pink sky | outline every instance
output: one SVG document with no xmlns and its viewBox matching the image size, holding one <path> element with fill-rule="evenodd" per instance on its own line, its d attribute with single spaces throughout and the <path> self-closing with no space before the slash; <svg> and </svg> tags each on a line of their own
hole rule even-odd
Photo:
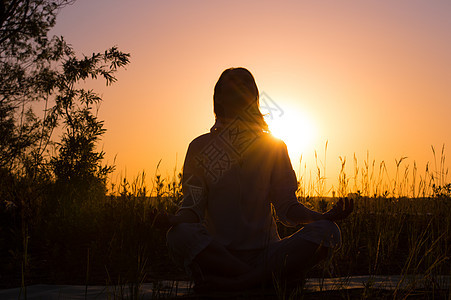
<svg viewBox="0 0 451 300">
<path fill-rule="evenodd" d="M 79 54 L 89 54 L 117 44 L 122 51 L 131 52 L 131 65 L 118 73 L 118 82 L 107 89 L 102 83 L 86 83 L 102 94 L 104 100 L 99 113 L 108 131 L 101 143 L 110 163 L 116 155 L 117 173 L 132 178 L 144 169 L 151 178 L 160 158 L 162 175 L 171 174 L 176 164 L 180 169 L 189 142 L 197 136 L 208 131 L 214 120 L 212 105 L 213 87 L 221 72 L 228 67 L 244 66 L 253 73 L 260 91 L 267 93 L 286 113 L 273 122 L 282 122 L 295 171 L 299 169 L 298 162 L 301 152 L 308 169 L 314 170 L 314 149 L 323 159 L 325 142 L 329 141 L 326 161 L 329 184 L 335 186 L 340 166 L 339 156 L 347 157 L 351 173 L 354 152 L 361 163 L 370 152 L 370 160 L 383 161 L 394 170 L 395 160 L 407 155 L 406 165 L 412 166 L 415 160 L 421 171 L 433 159 L 431 145 L 441 150 L 442 143 L 451 148 L 451 34 L 451 1 L 445 1 L 244 1 L 145 1 L 79 0 L 60 12 L 53 34 L 63 35 Z"/>
</svg>

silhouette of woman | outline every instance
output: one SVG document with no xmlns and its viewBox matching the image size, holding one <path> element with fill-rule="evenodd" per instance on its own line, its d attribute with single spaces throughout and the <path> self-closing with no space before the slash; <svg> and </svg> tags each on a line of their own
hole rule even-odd
<svg viewBox="0 0 451 300">
<path fill-rule="evenodd" d="M 341 243 L 340 231 L 334 221 L 345 218 L 353 211 L 353 200 L 341 199 L 329 212 L 321 213 L 310 210 L 296 200 L 297 181 L 284 142 L 273 137 L 259 109 L 259 92 L 252 74 L 245 68 L 229 68 L 222 73 L 214 89 L 214 110 L 216 121 L 210 132 L 196 138 L 190 143 L 184 163 L 182 184 L 184 197 L 182 205 L 175 215 L 168 215 L 168 221 L 172 226 L 167 233 L 167 244 L 173 256 L 193 278 L 198 290 L 239 290 L 270 282 L 274 278 L 290 283 L 295 283 L 302 279 L 307 270 L 326 257 L 330 249 L 338 247 Z M 275 218 L 289 226 L 307 224 L 291 236 L 281 239 L 278 235 Z"/>
</svg>

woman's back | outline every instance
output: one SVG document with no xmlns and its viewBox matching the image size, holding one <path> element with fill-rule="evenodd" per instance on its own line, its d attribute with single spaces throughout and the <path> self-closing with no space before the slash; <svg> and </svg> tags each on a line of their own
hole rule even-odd
<svg viewBox="0 0 451 300">
<path fill-rule="evenodd" d="M 231 125 L 196 138 L 190 145 L 185 162 L 184 171 L 184 193 L 192 196 L 195 190 L 198 198 L 198 204 L 191 208 L 198 214 L 201 219 L 205 216 L 206 226 L 210 233 L 220 242 L 228 248 L 238 250 L 263 248 L 271 242 L 279 240 L 273 215 L 271 203 L 273 203 L 280 218 L 284 221 L 287 208 L 297 202 L 295 195 L 296 186 L 296 179 L 289 160 L 285 144 L 266 133 L 249 130 L 241 130 Z M 193 202 L 187 200 L 184 206 L 191 206 Z M 200 198 L 199 188 L 202 189 Z M 238 131 L 240 136 L 235 135 Z"/>
</svg>

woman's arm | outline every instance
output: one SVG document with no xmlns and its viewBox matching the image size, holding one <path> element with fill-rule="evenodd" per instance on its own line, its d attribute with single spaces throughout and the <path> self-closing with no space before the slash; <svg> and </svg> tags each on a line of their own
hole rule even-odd
<svg viewBox="0 0 451 300">
<path fill-rule="evenodd" d="M 182 180 L 183 200 L 181 206 L 177 212 L 169 217 L 169 222 L 173 225 L 184 223 L 198 223 L 203 221 L 207 196 L 206 184 L 204 180 L 202 170 L 199 169 L 198 164 L 195 158 L 199 152 L 196 142 L 197 138 L 189 145 L 185 159 L 183 170 Z"/>
<path fill-rule="evenodd" d="M 310 223 L 316 221 L 325 219 L 325 217 L 320 213 L 309 209 L 299 202 L 297 205 L 292 205 L 288 210 L 286 215 L 289 220 L 293 223 L 298 224 L 303 224 Z"/>
<path fill-rule="evenodd" d="M 200 222 L 198 215 L 193 211 L 189 209 L 182 209 L 184 210 L 180 210 L 175 214 L 177 215 L 169 215 L 168 218 L 170 225 L 174 225 L 182 223 L 196 223 Z"/>
<path fill-rule="evenodd" d="M 168 213 L 165 211 L 161 211 L 157 213 L 153 221 L 153 226 L 159 228 L 163 228 L 167 230 L 169 227 L 183 223 L 196 223 L 200 222 L 199 218 L 195 212 L 187 209 L 178 211 L 175 215 Z"/>
<path fill-rule="evenodd" d="M 290 221 L 294 223 L 301 224 L 309 223 L 320 220 L 325 220 L 336 221 L 341 220 L 349 216 L 349 214 L 353 211 L 354 205 L 353 199 L 344 198 L 340 198 L 338 202 L 328 211 L 324 213 L 320 213 L 309 209 L 300 203 L 298 205 L 294 205 L 289 208 L 287 212 L 287 217 Z"/>
<path fill-rule="evenodd" d="M 341 199 L 335 204 L 331 210 L 323 214 L 309 209 L 297 201 L 295 193 L 297 188 L 297 180 L 290 161 L 287 148 L 282 140 L 274 147 L 278 147 L 274 161 L 271 177 L 270 195 L 278 216 L 283 223 L 289 226 L 294 226 L 298 224 L 304 224 L 316 221 L 323 220 L 337 221 L 346 218 L 353 210 L 353 200 L 346 199 Z"/>
</svg>

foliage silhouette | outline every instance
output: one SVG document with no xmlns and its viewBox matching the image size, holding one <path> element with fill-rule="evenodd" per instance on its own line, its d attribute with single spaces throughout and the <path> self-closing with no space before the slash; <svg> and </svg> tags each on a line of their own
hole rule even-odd
<svg viewBox="0 0 451 300">
<path fill-rule="evenodd" d="M 49 31 L 55 24 L 57 13 L 66 6 L 72 4 L 74 0 L 0 0 L 0 233 L 0 270 L 1 274 L 19 273 L 23 287 L 29 283 L 31 271 L 36 265 L 36 255 L 42 252 L 55 251 L 57 257 L 64 257 L 72 250 L 68 248 L 69 239 L 75 239 L 85 228 L 87 232 L 96 232 L 95 214 L 91 213 L 93 204 L 97 209 L 106 192 L 105 178 L 114 166 L 102 166 L 104 151 L 96 149 L 98 141 L 105 132 L 103 121 L 96 118 L 97 106 L 103 99 L 93 91 L 82 88 L 83 81 L 90 79 L 103 79 L 108 86 L 116 81 L 115 73 L 128 64 L 130 55 L 122 52 L 116 47 L 88 56 L 77 56 L 71 46 L 61 37 L 49 37 Z M 63 130 L 59 140 L 54 142 L 52 136 L 56 128 Z M 38 104 L 45 107 L 42 118 L 35 114 Z"/>
<path fill-rule="evenodd" d="M 66 0 L 1 0 L 0 5 L 0 133 L 2 137 L 0 141 L 0 166 L 9 170 L 16 170 L 31 162 L 30 158 L 34 155 L 35 160 L 40 157 L 48 144 L 51 131 L 55 124 L 51 117 L 37 118 L 31 108 L 30 104 L 42 100 L 47 100 L 54 85 L 55 67 L 65 55 L 71 54 L 63 38 L 59 37 L 48 38 L 48 31 L 55 25 L 57 12 L 65 6 L 74 2 Z"/>
<path fill-rule="evenodd" d="M 104 156 L 104 151 L 96 151 L 96 143 L 106 131 L 103 127 L 103 121 L 98 120 L 94 112 L 95 105 L 101 102 L 100 96 L 91 90 L 86 90 L 82 88 L 75 88 L 78 82 L 90 78 L 94 79 L 99 76 L 103 77 L 108 85 L 115 81 L 114 73 L 129 62 L 129 54 L 122 53 L 114 47 L 102 53 L 96 53 L 91 56 L 80 59 L 71 56 L 63 62 L 63 72 L 58 74 L 55 81 L 56 97 L 55 105 L 50 113 L 63 120 L 65 129 L 61 142 L 57 143 L 59 152 L 57 156 L 52 157 L 51 164 L 57 180 L 82 180 L 86 182 L 96 179 L 104 180 L 107 174 L 113 170 L 113 166 L 102 166 L 101 162 Z"/>
<path fill-rule="evenodd" d="M 44 173 L 63 180 L 95 177 L 104 178 L 106 174 L 112 170 L 112 166 L 102 166 L 98 163 L 105 157 L 103 151 L 95 151 L 95 144 L 105 131 L 103 124 L 94 113 L 95 105 L 101 102 L 101 98 L 91 90 L 76 88 L 79 82 L 89 78 L 95 79 L 101 77 L 105 79 L 107 85 L 116 81 L 114 73 L 129 62 L 129 54 L 122 53 L 115 46 L 102 53 L 97 53 L 78 59 L 70 45 L 61 37 L 48 38 L 48 32 L 55 24 L 56 16 L 59 10 L 75 1 L 65 0 L 14 0 L 0 2 L 0 133 L 2 137 L 0 141 L 0 167 L 15 173 L 25 174 L 33 178 Z M 49 161 L 43 157 L 51 142 L 51 135 L 61 119 L 65 130 L 60 142 L 56 144 L 58 151 Z M 45 101 L 45 116 L 39 119 L 32 109 L 32 104 L 41 101 Z"/>
</svg>

